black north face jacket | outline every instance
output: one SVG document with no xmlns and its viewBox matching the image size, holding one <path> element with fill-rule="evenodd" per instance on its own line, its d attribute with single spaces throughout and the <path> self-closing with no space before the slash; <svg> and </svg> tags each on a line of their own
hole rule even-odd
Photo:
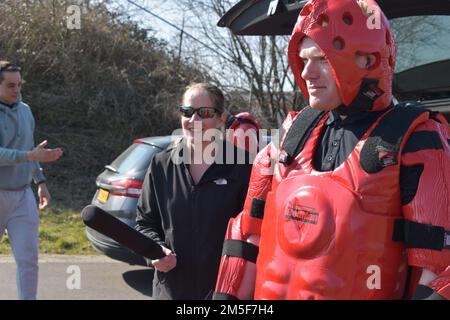
<svg viewBox="0 0 450 320">
<path fill-rule="evenodd" d="M 136 229 L 177 254 L 177 267 L 166 273 L 155 271 L 153 286 L 153 299 L 205 299 L 214 289 L 219 266 L 223 242 L 229 219 L 235 216 L 242 210 L 246 195 L 251 171 L 249 154 L 238 149 L 226 142 L 221 143 L 223 152 L 219 152 L 215 162 L 208 168 L 196 186 L 193 181 L 189 172 L 189 165 L 184 162 L 174 161 L 173 155 L 183 156 L 183 140 L 156 155 L 151 164 L 145 178 L 142 195 L 138 202 L 137 213 L 137 225 Z M 236 155 L 245 156 L 245 164 L 225 164 L 226 157 L 230 161 L 230 153 L 223 150 L 235 152 L 231 162 L 238 160 Z M 217 159 L 222 159 L 223 164 Z"/>
</svg>

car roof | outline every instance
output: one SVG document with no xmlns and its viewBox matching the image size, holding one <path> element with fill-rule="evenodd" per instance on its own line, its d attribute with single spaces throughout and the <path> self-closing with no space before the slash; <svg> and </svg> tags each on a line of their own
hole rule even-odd
<svg viewBox="0 0 450 320">
<path fill-rule="evenodd" d="M 167 136 L 159 136 L 140 138 L 134 141 L 136 142 L 134 143 L 138 142 L 164 149 L 171 143 L 180 137 L 181 136 L 175 135 L 169 135 Z"/>
<path fill-rule="evenodd" d="M 290 35 L 293 29 L 299 13 L 301 9 L 308 1 L 283 0 L 276 1 L 272 0 L 242 0 L 225 13 L 225 15 L 218 21 L 218 26 L 229 28 L 235 35 Z M 422 15 L 445 15 L 450 14 L 450 1 L 446 0 L 378 0 L 377 2 L 383 11 L 389 19 L 407 16 Z"/>
</svg>

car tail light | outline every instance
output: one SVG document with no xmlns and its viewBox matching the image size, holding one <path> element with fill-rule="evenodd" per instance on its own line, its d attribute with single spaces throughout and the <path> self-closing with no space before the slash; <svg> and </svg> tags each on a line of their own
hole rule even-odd
<svg viewBox="0 0 450 320">
<path fill-rule="evenodd" d="M 122 180 L 114 181 L 109 184 L 113 187 L 111 190 L 111 195 L 122 196 L 138 198 L 141 194 L 142 192 L 142 187 L 143 181 L 139 180 L 124 179 Z"/>
</svg>

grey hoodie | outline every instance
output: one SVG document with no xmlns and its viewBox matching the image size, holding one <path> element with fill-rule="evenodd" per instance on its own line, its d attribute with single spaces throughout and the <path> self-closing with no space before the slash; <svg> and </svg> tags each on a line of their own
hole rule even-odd
<svg viewBox="0 0 450 320">
<path fill-rule="evenodd" d="M 18 190 L 30 185 L 32 178 L 36 184 L 45 180 L 42 169 L 37 161 L 27 161 L 27 152 L 31 150 L 35 147 L 34 138 L 35 121 L 29 106 L 21 101 L 18 101 L 11 108 L 0 103 L 0 189 L 7 190 Z"/>
</svg>

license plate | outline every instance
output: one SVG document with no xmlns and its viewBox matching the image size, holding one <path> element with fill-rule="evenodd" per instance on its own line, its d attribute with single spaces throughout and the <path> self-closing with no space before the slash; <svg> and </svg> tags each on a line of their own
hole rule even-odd
<svg viewBox="0 0 450 320">
<path fill-rule="evenodd" d="M 100 202 L 105 203 L 108 199 L 109 195 L 109 191 L 102 189 L 100 189 L 99 193 L 97 197 L 97 198 Z"/>
</svg>

